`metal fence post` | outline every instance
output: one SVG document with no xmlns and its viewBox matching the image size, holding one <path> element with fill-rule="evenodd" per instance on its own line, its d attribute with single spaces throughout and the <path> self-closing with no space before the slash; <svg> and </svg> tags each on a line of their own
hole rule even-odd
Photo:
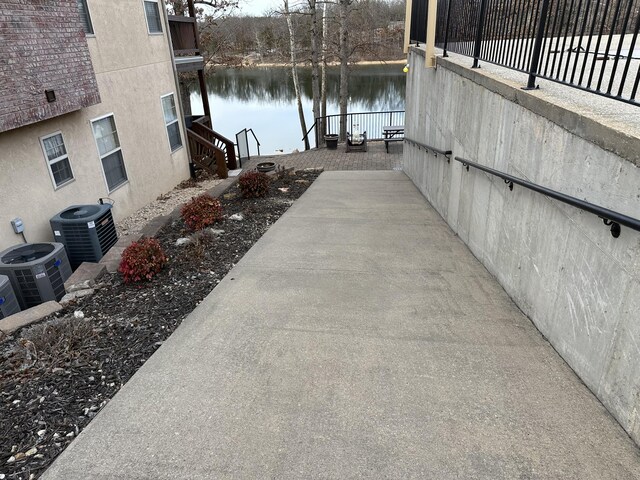
<svg viewBox="0 0 640 480">
<path fill-rule="evenodd" d="M 443 57 L 448 57 L 447 49 L 448 43 L 449 26 L 451 10 L 451 7 L 454 0 L 448 0 L 446 19 L 445 28 L 445 33 L 443 49 Z"/>
<path fill-rule="evenodd" d="M 548 14 L 549 8 L 550 0 L 543 0 L 540 16 L 538 23 L 534 46 L 529 68 L 529 74 L 527 86 L 522 88 L 525 90 L 531 90 L 537 88 L 535 84 L 538 72 L 542 47 Z"/>
<path fill-rule="evenodd" d="M 475 41 L 474 48 L 474 62 L 472 68 L 479 68 L 479 64 L 478 62 L 481 50 L 481 45 L 486 14 L 486 9 L 488 0 L 481 0 L 481 4 L 480 8 L 478 24 Z"/>
</svg>

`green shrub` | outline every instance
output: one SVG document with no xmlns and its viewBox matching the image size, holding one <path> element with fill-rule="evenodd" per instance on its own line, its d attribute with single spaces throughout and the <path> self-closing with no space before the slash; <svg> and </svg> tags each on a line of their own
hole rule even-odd
<svg viewBox="0 0 640 480">
<path fill-rule="evenodd" d="M 125 283 L 137 282 L 143 280 L 149 280 L 163 268 L 168 259 L 157 240 L 153 238 L 144 238 L 133 243 L 124 250 L 118 270 L 123 276 Z"/>
<path fill-rule="evenodd" d="M 223 209 L 219 200 L 207 194 L 203 194 L 192 199 L 181 208 L 181 215 L 186 225 L 191 229 L 195 231 L 200 230 L 222 219 L 223 215 Z"/>
<path fill-rule="evenodd" d="M 246 198 L 254 198 L 266 196 L 269 192 L 269 186 L 270 180 L 269 176 L 264 173 L 251 171 L 241 175 L 239 179 L 239 186 L 242 196 Z"/>
</svg>

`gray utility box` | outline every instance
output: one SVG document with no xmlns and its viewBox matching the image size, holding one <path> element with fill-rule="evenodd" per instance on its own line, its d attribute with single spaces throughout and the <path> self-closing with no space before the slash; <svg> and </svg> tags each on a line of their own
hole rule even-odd
<svg viewBox="0 0 640 480">
<path fill-rule="evenodd" d="M 20 308 L 12 286 L 8 277 L 4 275 L 0 275 L 0 320 L 14 314 L 20 312 Z"/>
<path fill-rule="evenodd" d="M 65 294 L 64 282 L 71 276 L 72 271 L 63 245 L 59 243 L 37 243 L 31 244 L 28 243 L 14 246 L 0 253 L 0 274 L 8 277 L 21 309 L 26 309 L 51 300 L 59 301 Z"/>
<path fill-rule="evenodd" d="M 118 237 L 111 211 L 112 205 L 108 204 L 94 204 L 90 205 L 77 205 L 69 207 L 50 219 L 50 223 L 54 236 L 55 241 L 60 242 L 65 245 L 71 266 L 74 270 L 83 262 L 98 262 L 117 241 Z"/>
</svg>

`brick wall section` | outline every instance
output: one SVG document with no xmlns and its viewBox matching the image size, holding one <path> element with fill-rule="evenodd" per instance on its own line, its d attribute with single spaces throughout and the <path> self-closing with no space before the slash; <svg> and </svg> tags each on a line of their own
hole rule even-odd
<svg viewBox="0 0 640 480">
<path fill-rule="evenodd" d="M 0 108 L 0 132 L 6 131 L 100 103 L 100 97 L 87 43 L 77 8 L 77 0 L 1 0 L 0 15 Z M 45 90 L 55 90 L 56 102 L 47 103 Z"/>
</svg>

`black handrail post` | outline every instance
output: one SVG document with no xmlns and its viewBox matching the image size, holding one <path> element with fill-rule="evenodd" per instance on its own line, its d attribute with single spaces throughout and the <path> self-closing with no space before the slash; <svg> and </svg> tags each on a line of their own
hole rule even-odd
<svg viewBox="0 0 640 480">
<path fill-rule="evenodd" d="M 315 148 L 319 148 L 319 134 L 318 123 L 318 119 L 315 119 L 313 126 L 316 129 L 314 130 L 315 136 Z"/>
<path fill-rule="evenodd" d="M 454 0 L 448 0 L 445 29 L 445 33 L 443 49 L 443 57 L 448 57 L 447 48 L 448 44 L 449 24 L 451 11 L 451 7 Z"/>
<path fill-rule="evenodd" d="M 486 13 L 486 9 L 488 0 L 481 0 L 481 4 L 480 8 L 478 24 L 475 41 L 474 48 L 474 62 L 472 68 L 478 68 L 480 67 L 478 62 L 481 50 L 481 45 L 484 26 Z"/>
<path fill-rule="evenodd" d="M 527 86 L 522 88 L 525 90 L 532 90 L 537 88 L 535 84 L 538 72 L 542 47 L 548 14 L 550 0 L 543 0 L 535 41 L 529 69 L 529 74 Z"/>
</svg>

